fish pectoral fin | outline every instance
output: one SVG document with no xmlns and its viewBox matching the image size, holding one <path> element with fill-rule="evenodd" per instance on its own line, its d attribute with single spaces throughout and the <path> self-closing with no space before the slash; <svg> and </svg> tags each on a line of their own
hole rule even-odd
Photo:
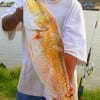
<svg viewBox="0 0 100 100">
<path fill-rule="evenodd" d="M 35 39 L 40 39 L 41 37 L 41 36 L 40 32 L 37 31 L 32 38 L 32 40 Z"/>
</svg>

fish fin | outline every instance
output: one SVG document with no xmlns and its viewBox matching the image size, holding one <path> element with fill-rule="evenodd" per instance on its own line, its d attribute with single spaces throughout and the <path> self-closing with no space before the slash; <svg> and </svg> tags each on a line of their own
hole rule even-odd
<svg viewBox="0 0 100 100">
<path fill-rule="evenodd" d="M 32 37 L 30 41 L 29 46 L 30 53 L 32 58 L 34 57 L 32 50 L 32 41 L 35 39 L 40 39 L 41 37 L 40 32 L 37 31 Z"/>
<path fill-rule="evenodd" d="M 37 31 L 32 38 L 32 40 L 35 39 L 40 39 L 41 37 L 40 32 Z"/>
</svg>

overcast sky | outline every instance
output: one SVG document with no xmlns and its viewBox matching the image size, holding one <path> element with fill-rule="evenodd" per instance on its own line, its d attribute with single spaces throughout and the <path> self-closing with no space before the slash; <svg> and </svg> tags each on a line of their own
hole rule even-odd
<svg viewBox="0 0 100 100">
<path fill-rule="evenodd" d="M 0 0 L 0 3 L 2 1 L 7 2 L 14 1 L 16 0 Z"/>
</svg>

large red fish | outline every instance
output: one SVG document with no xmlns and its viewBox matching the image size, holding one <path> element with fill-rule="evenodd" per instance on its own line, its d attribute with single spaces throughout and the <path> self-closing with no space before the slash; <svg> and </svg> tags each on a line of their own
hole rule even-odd
<svg viewBox="0 0 100 100">
<path fill-rule="evenodd" d="M 29 20 L 31 19 L 30 23 L 30 27 L 28 26 L 26 26 L 32 29 L 31 30 L 35 32 L 30 40 L 29 45 L 30 54 L 32 59 L 33 65 L 34 63 L 34 68 L 38 75 L 41 81 L 48 90 L 49 91 L 49 95 L 53 98 L 59 98 L 56 100 L 72 100 L 72 98 L 68 97 L 66 97 L 66 95 L 69 91 L 70 90 L 68 77 L 64 61 L 64 56 L 63 43 L 61 37 L 60 32 L 58 28 L 57 24 L 54 17 L 52 15 L 50 11 L 45 7 L 43 3 L 37 0 L 26 0 L 26 5 L 27 11 L 24 11 L 29 13 L 27 14 L 30 14 Z"/>
</svg>

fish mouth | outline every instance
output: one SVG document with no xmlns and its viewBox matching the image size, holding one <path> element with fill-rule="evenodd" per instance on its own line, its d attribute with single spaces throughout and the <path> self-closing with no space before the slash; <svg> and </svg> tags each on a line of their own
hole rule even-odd
<svg viewBox="0 0 100 100">
<path fill-rule="evenodd" d="M 49 28 L 47 27 L 42 26 L 40 27 L 36 26 L 38 27 L 34 29 L 31 29 L 29 30 L 36 31 L 44 32 L 49 30 Z"/>
<path fill-rule="evenodd" d="M 49 29 L 49 25 L 43 26 L 39 25 L 35 28 L 37 29 L 34 29 L 34 31 L 38 31 L 42 32 L 50 30 Z"/>
<path fill-rule="evenodd" d="M 40 31 L 48 31 L 49 29 L 49 27 L 47 26 L 38 26 L 40 27 Z"/>
</svg>

